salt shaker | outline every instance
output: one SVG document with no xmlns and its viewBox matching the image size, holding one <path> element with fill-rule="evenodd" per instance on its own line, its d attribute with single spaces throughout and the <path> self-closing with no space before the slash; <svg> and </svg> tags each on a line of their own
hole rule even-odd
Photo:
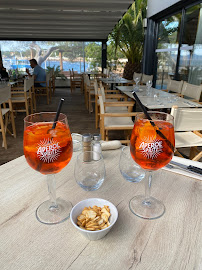
<svg viewBox="0 0 202 270">
<path fill-rule="evenodd" d="M 83 157 L 83 161 L 90 161 L 91 159 L 91 153 L 90 151 L 92 150 L 91 139 L 91 134 L 87 133 L 85 134 L 83 134 L 82 137 L 83 151 L 84 153 Z"/>
<path fill-rule="evenodd" d="M 98 154 L 101 154 L 101 143 L 100 145 L 101 135 L 99 134 L 94 134 L 93 137 L 93 158 L 94 160 L 98 160 L 100 159 L 100 155 Z"/>
</svg>

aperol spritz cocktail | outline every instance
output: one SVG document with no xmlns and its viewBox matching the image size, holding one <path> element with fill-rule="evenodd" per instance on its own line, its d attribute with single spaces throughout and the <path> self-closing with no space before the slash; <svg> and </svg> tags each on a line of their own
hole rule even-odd
<svg viewBox="0 0 202 270">
<path fill-rule="evenodd" d="M 150 197 L 150 191 L 152 176 L 151 172 L 159 169 L 163 167 L 169 163 L 173 156 L 174 151 L 174 147 L 175 141 L 174 136 L 173 117 L 168 114 L 160 112 L 148 112 L 149 117 L 153 120 L 148 119 L 143 113 L 138 114 L 134 126 L 131 137 L 130 146 L 131 154 L 133 159 L 144 169 L 148 172 L 148 183 L 146 183 L 146 192 L 145 196 L 138 196 L 133 198 L 130 202 L 130 207 L 132 212 L 139 216 L 143 218 L 152 219 L 159 217 L 164 213 L 165 209 L 164 205 L 159 201 L 154 198 Z"/>
<path fill-rule="evenodd" d="M 56 113 L 47 113 L 38 113 L 27 116 L 24 120 L 25 127 L 24 130 L 24 151 L 25 157 L 29 165 L 35 170 L 43 174 L 47 175 L 48 188 L 50 196 L 50 201 L 47 201 L 41 204 L 37 209 L 36 215 L 38 220 L 46 224 L 54 224 L 59 223 L 68 218 L 71 208 L 71 203 L 60 198 L 56 200 L 55 183 L 55 174 L 59 172 L 68 164 L 72 157 L 73 149 L 72 139 L 66 116 L 64 114 L 60 114 L 58 119 L 54 128 L 53 125 Z"/>
<path fill-rule="evenodd" d="M 25 157 L 29 165 L 34 169 L 38 171 L 43 174 L 52 174 L 60 172 L 69 162 L 72 156 L 72 140 L 70 131 L 68 127 L 62 122 L 58 122 L 55 129 L 52 129 L 52 123 L 35 123 L 32 125 L 27 127 L 24 132 L 24 151 Z"/>
<path fill-rule="evenodd" d="M 154 120 L 155 128 L 151 125 L 150 121 L 146 119 L 139 119 L 135 124 L 132 134 L 131 139 L 131 154 L 133 158 L 143 169 L 150 170 L 157 170 L 163 167 L 169 163 L 172 158 L 173 154 L 173 150 L 167 142 L 168 139 L 173 146 L 174 144 L 174 128 L 171 123 L 159 120 Z M 156 133 L 156 129 L 160 130 L 162 134 L 166 137 L 166 140 Z"/>
</svg>

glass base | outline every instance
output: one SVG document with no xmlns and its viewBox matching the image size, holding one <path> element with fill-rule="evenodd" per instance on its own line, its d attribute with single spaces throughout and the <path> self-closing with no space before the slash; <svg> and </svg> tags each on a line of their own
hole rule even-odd
<svg viewBox="0 0 202 270">
<path fill-rule="evenodd" d="M 146 219 L 156 219 L 160 217 L 164 214 L 165 210 L 165 207 L 163 203 L 152 197 L 151 196 L 149 200 L 145 200 L 145 197 L 142 195 L 138 195 L 140 196 L 136 196 L 130 200 L 129 205 L 129 207 L 132 213 L 139 217 Z"/>
<path fill-rule="evenodd" d="M 57 201 L 57 207 L 54 207 L 50 205 L 50 201 L 46 201 L 41 204 L 36 210 L 36 216 L 38 220 L 39 221 L 44 224 L 51 225 L 60 223 L 68 219 L 69 218 L 72 207 L 72 206 L 71 202 L 63 200 L 64 199 L 58 198 Z"/>
</svg>

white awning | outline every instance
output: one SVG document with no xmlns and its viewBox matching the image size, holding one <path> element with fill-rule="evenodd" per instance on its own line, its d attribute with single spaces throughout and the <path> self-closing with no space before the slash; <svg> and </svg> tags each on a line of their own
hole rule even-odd
<svg viewBox="0 0 202 270">
<path fill-rule="evenodd" d="M 81 41 L 90 40 L 95 41 L 107 39 L 108 35 L 113 29 L 116 24 L 134 1 L 135 0 L 26 0 L 0 0 L 0 40 L 64 40 Z"/>
</svg>

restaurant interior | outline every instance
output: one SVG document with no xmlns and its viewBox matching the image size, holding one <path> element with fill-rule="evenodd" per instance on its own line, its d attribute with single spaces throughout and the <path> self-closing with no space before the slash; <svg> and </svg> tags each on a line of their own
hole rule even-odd
<svg viewBox="0 0 202 270">
<path fill-rule="evenodd" d="M 0 222 L 0 269 L 15 270 L 105 269 L 175 270 L 182 269 L 201 269 L 201 232 L 202 126 L 202 0 L 171 1 L 145 0 L 61 0 L 57 1 L 47 0 L 28 1 L 2 0 L 0 8 L 0 152 L 0 203 L 3 207 Z M 23 57 L 21 51 L 15 54 L 20 46 L 29 46 Z M 44 80 L 38 79 L 37 68 L 44 73 Z M 37 59 L 36 66 L 31 64 Z M 98 59 L 94 63 L 94 54 Z"/>
</svg>

